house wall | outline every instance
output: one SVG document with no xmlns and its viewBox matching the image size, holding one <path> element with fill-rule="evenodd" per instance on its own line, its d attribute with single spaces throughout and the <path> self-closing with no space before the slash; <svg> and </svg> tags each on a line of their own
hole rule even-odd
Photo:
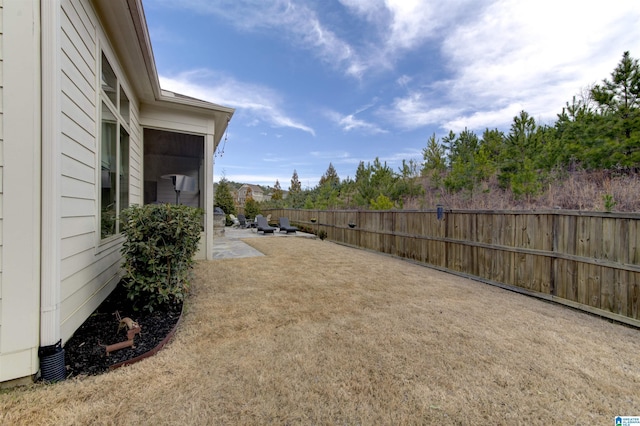
<svg viewBox="0 0 640 426">
<path fill-rule="evenodd" d="M 99 89 L 101 51 L 104 51 L 130 100 L 130 204 L 142 204 L 142 136 L 139 122 L 138 103 L 100 25 L 99 20 L 88 0 L 62 0 L 61 5 L 61 117 L 60 134 L 61 146 L 60 205 L 60 333 L 64 343 L 111 291 L 119 281 L 122 237 L 116 236 L 101 242 L 99 228 L 99 167 L 100 102 Z"/>
<path fill-rule="evenodd" d="M 26 1 L 1 1 L 0 6 L 0 85 L 0 300 L 0 382 L 26 377 L 36 373 L 38 365 L 37 350 L 39 341 L 40 229 L 40 37 L 39 29 L 40 17 L 39 0 Z"/>
<path fill-rule="evenodd" d="M 2 25 L 4 13 L 3 6 L 3 0 L 0 0 L 0 313 L 2 310 L 2 269 L 3 265 L 2 261 L 3 243 L 2 235 L 3 223 L 2 205 L 3 197 L 3 192 L 2 183 L 4 160 L 3 151 L 4 142 L 3 123 L 4 118 L 3 109 L 3 90 L 4 86 L 3 71 L 4 67 L 3 58 L 3 52 L 2 48 L 3 44 L 3 25 Z M 0 355 L 2 352 L 2 316 L 0 315 Z"/>
</svg>

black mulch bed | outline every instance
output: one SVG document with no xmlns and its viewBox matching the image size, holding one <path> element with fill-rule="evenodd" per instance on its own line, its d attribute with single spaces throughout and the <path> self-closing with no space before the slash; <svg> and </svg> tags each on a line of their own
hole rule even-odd
<svg viewBox="0 0 640 426">
<path fill-rule="evenodd" d="M 182 308 L 182 303 L 169 305 L 162 309 L 149 313 L 142 311 L 134 311 L 131 301 L 126 298 L 126 290 L 119 284 L 115 289 L 65 344 L 65 363 L 67 371 L 67 378 L 83 375 L 97 375 L 108 371 L 111 366 L 135 358 L 152 350 L 164 340 L 178 322 Z M 122 318 L 128 317 L 139 324 L 142 332 L 134 336 L 134 346 L 118 350 L 106 355 L 106 346 L 127 340 L 126 327 L 119 330 L 119 322 L 116 315 L 116 310 Z"/>
</svg>

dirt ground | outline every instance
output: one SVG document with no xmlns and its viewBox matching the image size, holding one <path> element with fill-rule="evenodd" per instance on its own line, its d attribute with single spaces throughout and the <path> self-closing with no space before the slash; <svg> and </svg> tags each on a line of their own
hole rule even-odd
<svg viewBox="0 0 640 426">
<path fill-rule="evenodd" d="M 267 236 L 246 241 L 267 256 L 247 259 L 228 259 L 198 263 L 193 290 L 185 304 L 185 313 L 173 341 L 155 357 L 103 375 L 70 380 L 53 385 L 37 385 L 0 392 L 0 424 L 8 424 L 318 424 L 540 424 L 612 424 L 616 415 L 640 415 L 640 331 L 563 307 L 381 255 L 345 247 L 325 241 Z"/>
</svg>

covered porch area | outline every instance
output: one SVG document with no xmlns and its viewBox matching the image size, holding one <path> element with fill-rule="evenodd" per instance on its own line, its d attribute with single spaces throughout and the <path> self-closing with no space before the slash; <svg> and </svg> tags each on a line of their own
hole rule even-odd
<svg viewBox="0 0 640 426">
<path fill-rule="evenodd" d="M 214 200 L 213 185 L 214 153 L 233 113 L 232 109 L 178 95 L 174 95 L 179 103 L 173 104 L 166 102 L 162 105 L 154 104 L 145 104 L 141 110 L 141 122 L 144 149 L 142 174 L 143 178 L 143 204 L 164 203 L 181 204 L 202 209 L 204 214 L 200 244 L 196 259 L 213 259 L 214 214 L 213 209 Z M 162 91 L 166 99 L 173 94 Z"/>
</svg>

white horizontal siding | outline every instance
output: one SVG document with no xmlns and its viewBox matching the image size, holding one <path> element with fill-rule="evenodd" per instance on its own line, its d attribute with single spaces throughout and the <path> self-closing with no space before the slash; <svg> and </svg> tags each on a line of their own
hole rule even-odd
<svg viewBox="0 0 640 426">
<path fill-rule="evenodd" d="M 148 127 L 164 129 L 170 129 L 173 131 L 194 134 L 199 134 L 203 135 L 214 132 L 210 127 L 211 123 L 207 116 L 184 111 L 184 112 L 178 110 L 148 105 L 145 104 L 141 115 L 140 122 L 143 127 Z"/>
<path fill-rule="evenodd" d="M 76 235 L 80 235 L 92 232 L 95 232 L 96 227 L 95 218 L 92 216 L 86 216 L 84 217 L 75 217 L 63 218 L 61 219 L 60 234 L 61 238 L 63 239 L 72 237 Z"/>
<path fill-rule="evenodd" d="M 74 150 L 71 152 L 66 152 L 70 155 L 74 155 L 72 157 L 65 155 L 62 156 L 61 167 L 63 176 L 80 180 L 81 181 L 91 183 L 94 193 L 95 189 L 94 183 L 95 181 L 95 168 L 82 161 L 79 154 L 77 157 L 78 152 Z M 74 148 L 78 146 L 77 144 L 69 148 Z M 93 159 L 93 156 L 89 157 Z M 81 152 L 81 154 L 85 152 Z"/>
<path fill-rule="evenodd" d="M 68 117 L 78 126 L 93 137 L 84 141 L 87 146 L 95 145 L 95 133 L 96 125 L 95 116 L 96 112 L 95 109 L 88 111 L 82 108 L 78 104 L 79 100 L 70 98 L 68 93 L 63 92 L 61 102 L 63 114 Z M 82 143 L 82 140 L 77 142 Z"/>
<path fill-rule="evenodd" d="M 97 172 L 99 155 L 100 109 L 98 79 L 102 49 L 107 52 L 112 66 L 130 99 L 130 199 L 132 203 L 141 202 L 142 156 L 141 132 L 139 122 L 138 103 L 128 86 L 115 53 L 110 51 L 110 47 L 89 0 L 67 0 L 62 2 L 61 67 L 62 74 L 61 81 L 61 174 L 60 178 L 61 194 L 60 243 L 61 307 L 60 315 L 62 340 L 66 341 L 116 285 L 119 279 L 121 259 L 120 251 L 122 238 L 112 238 L 101 243 L 99 228 L 99 176 Z"/>
<path fill-rule="evenodd" d="M 3 264 L 2 260 L 3 242 L 3 212 L 2 205 L 3 189 L 1 184 L 2 180 L 4 161 L 4 141 L 3 126 L 4 116 L 3 112 L 4 108 L 3 95 L 4 80 L 3 65 L 3 52 L 2 48 L 3 44 L 3 29 L 2 25 L 3 19 L 3 15 L 2 0 L 0 0 L 0 327 L 2 327 L 2 276 Z M 0 348 L 2 347 L 2 343 L 0 340 Z M 0 332 L 0 337 L 3 335 Z"/>
<path fill-rule="evenodd" d="M 143 192 L 142 188 L 143 176 L 143 138 L 140 124 L 139 123 L 139 114 L 137 108 L 132 108 L 130 116 L 131 130 L 130 138 L 132 142 L 130 148 L 130 204 L 143 204 Z"/>
<path fill-rule="evenodd" d="M 65 198 L 62 200 L 61 211 L 61 218 L 67 218 L 89 216 L 95 215 L 95 212 L 97 203 L 95 200 L 91 200 L 75 198 Z"/>
<path fill-rule="evenodd" d="M 81 17 L 77 12 L 76 7 L 84 11 L 79 1 L 68 0 L 63 3 L 61 18 L 62 36 L 62 51 L 70 58 L 75 67 L 89 71 L 95 70 L 96 59 L 95 55 L 96 51 L 96 29 L 94 24 L 84 12 Z M 93 82 L 89 79 L 89 83 Z"/>
</svg>

